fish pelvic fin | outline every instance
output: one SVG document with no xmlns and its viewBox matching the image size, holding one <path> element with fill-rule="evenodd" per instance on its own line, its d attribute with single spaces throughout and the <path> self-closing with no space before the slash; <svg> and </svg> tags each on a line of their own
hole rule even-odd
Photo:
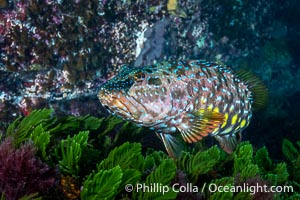
<svg viewBox="0 0 300 200">
<path fill-rule="evenodd" d="M 157 135 L 163 142 L 167 152 L 169 155 L 171 157 L 175 159 L 180 157 L 182 152 L 184 148 L 184 147 L 183 143 L 181 139 L 171 134 L 161 133 L 156 133 Z"/>
<path fill-rule="evenodd" d="M 215 139 L 219 142 L 220 146 L 223 150 L 229 154 L 233 153 L 237 145 L 241 140 L 241 132 L 237 132 L 233 133 L 224 135 L 214 135 Z"/>
<path fill-rule="evenodd" d="M 224 115 L 218 112 L 202 109 L 192 113 L 194 115 L 196 120 L 194 120 L 191 127 L 187 130 L 182 130 L 180 131 L 183 138 L 185 142 L 191 143 L 196 142 L 202 140 L 202 138 L 213 132 L 223 123 L 224 119 Z"/>
<path fill-rule="evenodd" d="M 265 107 L 267 103 L 268 95 L 268 91 L 265 85 L 262 80 L 260 80 L 257 76 L 250 72 L 244 69 L 242 69 L 236 72 L 238 78 L 239 78 L 246 83 L 248 87 L 251 92 L 251 96 L 253 99 L 253 108 L 257 110 L 259 110 Z"/>
</svg>

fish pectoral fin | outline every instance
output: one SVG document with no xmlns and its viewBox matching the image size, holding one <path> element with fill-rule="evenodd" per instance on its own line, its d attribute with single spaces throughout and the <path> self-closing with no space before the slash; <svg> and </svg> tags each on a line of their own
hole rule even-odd
<svg viewBox="0 0 300 200">
<path fill-rule="evenodd" d="M 199 141 L 204 137 L 211 133 L 223 123 L 224 119 L 224 115 L 218 112 L 210 111 L 202 109 L 198 111 L 193 113 L 196 117 L 195 116 L 196 120 L 192 123 L 192 127 L 187 130 L 182 130 L 180 131 L 183 138 L 185 142 L 191 143 Z"/>
<path fill-rule="evenodd" d="M 182 140 L 179 138 L 170 134 L 161 133 L 157 133 L 157 136 L 162 140 L 167 151 L 170 157 L 175 158 L 181 157 L 180 156 L 184 147 L 183 144 Z"/>
<path fill-rule="evenodd" d="M 217 141 L 219 142 L 220 146 L 223 150 L 229 154 L 231 154 L 233 152 L 237 145 L 241 140 L 241 132 L 236 132 L 238 133 L 233 133 L 225 135 L 216 135 L 214 136 Z"/>
</svg>

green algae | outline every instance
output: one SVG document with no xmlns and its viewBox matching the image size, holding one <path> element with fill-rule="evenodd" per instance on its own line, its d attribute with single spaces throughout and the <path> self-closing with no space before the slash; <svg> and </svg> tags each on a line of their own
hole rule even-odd
<svg viewBox="0 0 300 200">
<path fill-rule="evenodd" d="M 249 199 L 258 198 L 263 194 L 264 198 L 283 199 L 296 199 L 300 194 L 300 142 L 294 144 L 286 138 L 283 142 L 282 149 L 285 160 L 272 160 L 266 147 L 255 150 L 249 142 L 241 142 L 231 156 L 227 154 L 216 145 L 209 148 L 201 146 L 201 151 L 197 150 L 197 145 L 190 151 L 183 152 L 181 157 L 175 160 L 169 158 L 165 152 L 152 149 L 144 150 L 139 140 L 144 133 L 151 134 L 145 129 L 139 128 L 129 122 L 123 123 L 117 118 L 113 117 L 97 118 L 90 116 L 57 118 L 50 110 L 44 109 L 34 111 L 28 117 L 16 119 L 7 129 L 6 137 L 12 137 L 16 148 L 25 143 L 31 141 L 36 149 L 36 155 L 50 166 L 58 166 L 60 177 L 55 177 L 58 181 L 64 177 L 69 176 L 75 180 L 81 190 L 77 199 L 176 199 L 183 195 L 188 198 L 197 197 L 204 199 L 219 199 L 223 198 L 238 199 Z M 262 193 L 251 194 L 251 191 L 245 192 L 238 191 L 220 192 L 213 192 L 207 187 L 212 184 L 230 187 L 246 184 L 250 185 L 257 184 L 269 188 L 273 186 L 293 186 L 293 192 Z M 148 191 L 141 192 L 137 190 L 137 185 L 145 185 L 149 186 L 159 184 L 165 191 L 152 192 Z M 178 187 L 184 187 L 188 182 L 198 189 L 188 193 L 178 191 Z M 68 195 L 58 187 L 53 189 L 58 199 L 68 199 Z M 125 191 L 128 184 L 133 186 L 133 192 Z M 173 184 L 178 184 L 174 191 Z M 5 191 L 1 191 L 3 195 L 5 199 Z M 130 142 L 125 142 L 127 138 Z"/>
</svg>

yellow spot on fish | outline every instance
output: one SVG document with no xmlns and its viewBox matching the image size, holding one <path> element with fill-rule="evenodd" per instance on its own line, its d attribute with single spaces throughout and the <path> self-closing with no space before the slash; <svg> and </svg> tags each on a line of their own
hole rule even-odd
<svg viewBox="0 0 300 200">
<path fill-rule="evenodd" d="M 217 112 L 218 113 L 219 112 L 219 108 L 217 107 L 216 106 L 213 110 L 213 112 Z"/>
<path fill-rule="evenodd" d="M 228 133 L 232 131 L 232 127 L 230 127 L 226 129 L 221 133 L 223 134 Z"/>
<path fill-rule="evenodd" d="M 246 124 L 246 120 L 244 118 L 241 122 L 241 125 L 240 125 L 242 129 Z"/>
<path fill-rule="evenodd" d="M 213 104 L 210 104 L 207 108 L 208 111 L 212 111 L 213 107 Z"/>
<path fill-rule="evenodd" d="M 201 103 L 204 104 L 206 103 L 206 100 L 202 95 L 201 99 Z"/>
<path fill-rule="evenodd" d="M 232 118 L 231 123 L 232 125 L 236 124 L 237 118 L 238 120 L 238 115 L 236 113 Z"/>
<path fill-rule="evenodd" d="M 204 109 L 200 109 L 194 113 L 197 115 L 204 115 L 202 114 L 206 111 Z M 203 120 L 205 120 L 204 118 Z"/>
<path fill-rule="evenodd" d="M 228 113 L 225 113 L 224 116 L 224 121 L 221 127 L 222 128 L 224 128 L 226 126 L 228 118 Z"/>
<path fill-rule="evenodd" d="M 241 126 L 237 126 L 235 129 L 235 131 L 241 128 L 239 127 Z"/>
<path fill-rule="evenodd" d="M 219 128 L 216 128 L 212 133 L 212 134 L 216 134 L 219 130 Z"/>
</svg>

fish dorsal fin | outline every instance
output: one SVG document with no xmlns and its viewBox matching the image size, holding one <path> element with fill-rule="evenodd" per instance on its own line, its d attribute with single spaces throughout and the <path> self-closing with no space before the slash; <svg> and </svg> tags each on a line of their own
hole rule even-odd
<svg viewBox="0 0 300 200">
<path fill-rule="evenodd" d="M 267 102 L 268 94 L 267 89 L 264 83 L 257 77 L 252 73 L 244 69 L 240 69 L 242 70 L 237 71 L 237 77 L 246 83 L 248 87 L 251 92 L 251 95 L 253 99 L 253 107 L 258 110 L 265 107 L 265 106 Z"/>
<path fill-rule="evenodd" d="M 218 112 L 211 111 L 202 109 L 192 113 L 195 117 L 195 119 L 191 127 L 187 130 L 181 131 L 181 134 L 185 142 L 191 143 L 199 141 L 204 137 L 213 132 L 217 127 L 223 123 L 224 119 L 224 115 Z"/>
<path fill-rule="evenodd" d="M 183 149 L 184 148 L 182 139 L 178 138 L 177 137 L 170 134 L 161 133 L 157 133 L 157 136 L 162 140 L 167 151 L 170 157 L 171 156 L 172 158 L 176 158 L 180 157 L 181 153 L 182 153 Z"/>
</svg>

